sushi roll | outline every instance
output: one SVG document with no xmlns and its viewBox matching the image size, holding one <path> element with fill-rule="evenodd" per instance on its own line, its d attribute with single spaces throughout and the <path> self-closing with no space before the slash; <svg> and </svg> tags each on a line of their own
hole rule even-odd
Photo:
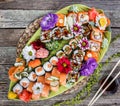
<svg viewBox="0 0 120 106">
<path fill-rule="evenodd" d="M 50 62 L 52 65 L 56 66 L 58 61 L 58 58 L 56 56 L 52 56 L 54 57 L 51 57 Z"/>
<path fill-rule="evenodd" d="M 57 52 L 56 55 L 58 58 L 63 58 L 61 57 L 65 56 L 65 53 L 61 50 Z"/>
<path fill-rule="evenodd" d="M 17 83 L 13 88 L 13 92 L 19 94 L 23 91 L 23 87 L 21 85 Z"/>
<path fill-rule="evenodd" d="M 46 84 L 50 84 L 51 80 L 48 79 L 51 77 L 51 73 L 45 73 L 45 82 Z"/>
<path fill-rule="evenodd" d="M 81 12 L 79 13 L 78 14 L 78 22 L 84 24 L 89 22 L 89 17 L 87 12 Z"/>
<path fill-rule="evenodd" d="M 93 41 L 95 40 L 90 40 L 90 50 L 95 52 L 99 52 L 100 50 L 101 43 L 99 42 Z"/>
<path fill-rule="evenodd" d="M 43 67 L 45 71 L 50 72 L 52 70 L 53 66 L 50 62 L 45 62 L 47 63 L 44 63 Z"/>
<path fill-rule="evenodd" d="M 45 69 L 44 71 L 43 67 L 39 66 L 40 67 L 35 68 L 35 71 L 36 75 L 41 76 L 45 74 Z"/>
<path fill-rule="evenodd" d="M 76 50 L 73 52 L 72 59 L 73 59 L 77 61 L 78 62 L 79 62 L 83 61 L 85 54 L 85 52 L 81 50 Z"/>
<path fill-rule="evenodd" d="M 50 36 L 55 40 L 63 38 L 62 37 L 62 32 L 61 28 L 57 27 L 55 28 L 51 31 Z"/>
<path fill-rule="evenodd" d="M 78 44 L 76 40 L 75 39 L 71 39 L 69 43 L 69 45 L 73 48 L 71 49 L 76 49 Z"/>
<path fill-rule="evenodd" d="M 65 45 L 63 48 L 64 53 L 67 55 L 68 55 L 72 52 L 72 48 L 68 45 Z"/>
<path fill-rule="evenodd" d="M 20 83 L 20 84 L 23 88 L 27 88 L 30 82 L 28 79 L 29 78 L 23 77 L 25 78 L 21 79 L 19 83 Z"/>
<path fill-rule="evenodd" d="M 83 35 L 81 34 L 75 36 L 75 40 L 78 42 L 82 39 Z"/>
<path fill-rule="evenodd" d="M 31 72 L 28 77 L 29 80 L 32 81 L 36 81 L 37 77 L 36 73 L 35 72 Z"/>
<path fill-rule="evenodd" d="M 55 80 L 56 81 L 51 81 L 50 86 L 55 87 L 59 85 L 59 81 Z"/>
</svg>

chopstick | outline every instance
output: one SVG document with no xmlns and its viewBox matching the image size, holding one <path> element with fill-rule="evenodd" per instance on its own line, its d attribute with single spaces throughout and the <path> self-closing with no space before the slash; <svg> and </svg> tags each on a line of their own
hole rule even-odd
<svg viewBox="0 0 120 106">
<path fill-rule="evenodd" d="M 92 106 L 93 104 L 104 92 L 112 83 L 111 83 L 114 79 L 108 84 L 109 86 L 108 86 L 98 95 L 99 92 L 100 92 L 100 90 L 103 88 L 104 85 L 107 81 L 116 68 L 116 69 L 120 62 L 120 60 L 116 64 L 108 76 L 105 80 L 94 96 L 91 101 L 89 102 L 88 106 Z M 120 72 L 114 77 L 116 79 L 119 76 Z M 118 76 L 116 77 L 116 76 Z M 110 85 L 109 85 L 110 84 Z M 98 96 L 98 97 L 97 96 Z M 97 97 L 97 98 L 96 97 Z M 96 99 L 95 99 L 96 98 Z"/>
</svg>

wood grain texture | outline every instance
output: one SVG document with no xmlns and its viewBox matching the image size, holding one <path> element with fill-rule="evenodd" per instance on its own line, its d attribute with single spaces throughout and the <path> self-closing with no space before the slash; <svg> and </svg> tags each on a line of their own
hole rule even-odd
<svg viewBox="0 0 120 106">
<path fill-rule="evenodd" d="M 24 28 L 34 20 L 39 17 L 43 16 L 43 15 L 51 12 L 53 13 L 57 11 L 58 10 L 0 10 L 0 28 Z M 120 14 L 118 14 L 120 10 L 112 10 L 106 9 L 105 12 L 106 16 L 108 16 L 110 18 L 111 22 L 111 26 L 114 27 L 120 27 L 120 24 L 117 22 L 120 22 Z"/>
<path fill-rule="evenodd" d="M 106 10 L 106 9 L 111 10 L 119 10 L 120 8 L 120 1 L 118 0 L 99 0 L 101 1 L 97 0 L 98 1 L 92 0 L 34 0 L 36 1 L 32 0 L 15 0 L 14 2 L 4 3 L 0 4 L 0 9 L 25 9 L 29 10 L 27 9 L 32 10 L 30 9 L 37 10 L 56 10 L 56 9 L 58 10 L 64 7 L 65 6 L 73 4 L 78 4 L 76 3 L 87 5 L 91 7 L 93 7 L 102 8 Z"/>
</svg>

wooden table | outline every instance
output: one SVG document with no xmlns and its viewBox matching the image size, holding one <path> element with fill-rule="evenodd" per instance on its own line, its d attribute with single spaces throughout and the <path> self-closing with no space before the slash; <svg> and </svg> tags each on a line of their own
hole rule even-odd
<svg viewBox="0 0 120 106">
<path fill-rule="evenodd" d="M 61 95 L 48 100 L 42 101 L 31 102 L 27 104 L 26 104 L 21 101 L 16 101 L 8 100 L 7 97 L 8 85 L 9 87 L 9 81 L 7 73 L 10 66 L 14 64 L 15 60 L 16 49 L 16 45 L 20 36 L 23 32 L 26 26 L 32 21 L 38 17 L 42 16 L 47 13 L 51 12 L 55 12 L 60 9 L 68 5 L 79 3 L 93 7 L 100 8 L 104 10 L 106 15 L 111 19 L 112 35 L 113 38 L 116 34 L 120 33 L 120 1 L 118 0 L 103 0 L 99 1 L 91 0 L 53 0 L 15 0 L 16 1 L 5 3 L 0 3 L 0 106 L 48 106 L 53 104 L 56 102 L 64 100 L 71 98 L 73 98 L 75 95 L 79 90 L 74 93 L 71 94 Z M 95 106 L 120 106 L 120 87 L 118 91 L 116 94 L 109 96 L 103 96 L 96 102 Z M 108 57 L 114 53 L 120 51 L 120 39 L 116 41 L 111 45 L 110 46 L 109 50 L 106 54 L 102 62 Z M 87 106 L 88 102 L 90 101 L 92 97 L 95 93 L 98 88 L 98 85 L 95 85 L 90 97 L 85 100 L 81 105 L 75 105 L 78 106 Z M 109 73 L 109 71 L 114 65 L 116 63 L 118 59 L 114 59 L 108 66 L 104 68 L 101 74 L 105 74 Z M 116 72 L 120 71 L 120 64 L 119 66 L 116 70 Z"/>
</svg>

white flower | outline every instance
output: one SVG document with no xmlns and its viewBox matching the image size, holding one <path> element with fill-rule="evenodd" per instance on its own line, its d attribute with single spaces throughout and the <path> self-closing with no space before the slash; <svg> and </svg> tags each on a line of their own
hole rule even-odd
<svg viewBox="0 0 120 106">
<path fill-rule="evenodd" d="M 24 58 L 24 60 L 25 58 L 27 62 L 31 60 L 30 59 L 34 60 L 35 59 L 35 55 L 36 51 L 35 48 L 34 50 L 32 46 L 25 46 L 22 52 L 22 54 Z"/>
<path fill-rule="evenodd" d="M 44 85 L 41 83 L 36 82 L 32 88 L 34 94 L 38 94 L 42 93 L 42 92 Z"/>
<path fill-rule="evenodd" d="M 105 30 L 107 25 L 107 18 L 103 15 L 98 15 L 96 18 L 96 26 L 98 26 L 100 30 Z"/>
</svg>

